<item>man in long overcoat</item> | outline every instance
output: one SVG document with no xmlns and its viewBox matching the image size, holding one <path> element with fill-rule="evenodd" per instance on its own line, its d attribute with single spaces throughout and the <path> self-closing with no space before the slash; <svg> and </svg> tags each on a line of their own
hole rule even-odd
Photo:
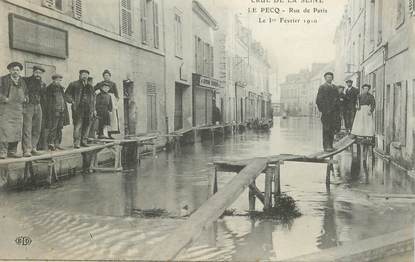
<svg viewBox="0 0 415 262">
<path fill-rule="evenodd" d="M 18 62 L 12 62 L 7 67 L 10 73 L 0 78 L 0 159 L 6 158 L 7 156 L 17 158 L 22 156 L 17 154 L 17 146 L 22 137 L 23 121 L 23 106 L 27 99 L 27 91 L 25 82 L 20 75 L 23 68 L 22 64 Z"/>
<path fill-rule="evenodd" d="M 75 148 L 79 148 L 81 146 L 88 147 L 87 140 L 92 119 L 96 117 L 95 104 L 95 95 L 93 86 L 88 83 L 89 71 L 87 70 L 79 70 L 79 80 L 70 83 L 68 87 L 65 92 L 66 101 L 72 104 L 72 116 L 74 127 L 73 135 L 74 145 Z"/>
<path fill-rule="evenodd" d="M 334 76 L 332 72 L 327 72 L 324 76 L 326 83 L 320 86 L 317 96 L 316 103 L 318 108 L 321 113 L 321 119 L 323 127 L 323 143 L 324 151 L 329 152 L 334 151 L 333 144 L 340 112 L 339 97 L 338 87 L 332 84 Z"/>
<path fill-rule="evenodd" d="M 37 150 L 36 151 L 39 140 L 41 134 L 42 120 L 43 114 L 41 104 L 41 97 L 46 87 L 45 83 L 42 80 L 42 75 L 45 71 L 42 67 L 38 66 L 34 66 L 32 76 L 24 78 L 26 85 L 28 93 L 28 100 L 24 107 L 23 118 L 24 116 L 23 127 L 22 148 L 24 157 L 29 157 L 32 155 L 41 155 Z"/>
<path fill-rule="evenodd" d="M 63 127 L 70 124 L 68 108 L 65 99 L 64 87 L 61 85 L 62 75 L 54 74 L 52 77 L 52 83 L 46 88 L 45 97 L 48 102 L 45 106 L 44 119 L 45 117 L 45 127 L 49 129 L 48 139 L 47 140 L 48 146 L 51 151 L 58 149 L 62 150 L 60 145 L 62 141 L 62 131 Z"/>
<path fill-rule="evenodd" d="M 359 94 L 359 90 L 357 88 L 353 87 L 353 81 L 351 80 L 347 80 L 346 82 L 347 86 L 344 91 L 344 111 L 345 127 L 348 133 L 349 132 L 350 132 L 352 128 L 356 111 L 357 99 Z"/>
</svg>

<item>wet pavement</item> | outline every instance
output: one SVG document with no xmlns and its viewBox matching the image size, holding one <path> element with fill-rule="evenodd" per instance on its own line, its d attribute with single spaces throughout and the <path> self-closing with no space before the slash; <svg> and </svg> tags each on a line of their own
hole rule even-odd
<svg viewBox="0 0 415 262">
<path fill-rule="evenodd" d="M 313 153 L 321 147 L 321 126 L 317 118 L 291 118 L 283 120 L 277 119 L 271 132 L 246 132 L 237 136 L 185 146 L 169 153 L 161 152 L 156 159 L 144 159 L 136 173 L 112 174 L 97 173 L 77 176 L 61 183 L 55 188 L 16 192 L 1 192 L 0 197 L 0 233 L 0 258 L 89 259 L 138 259 L 152 248 L 163 248 L 156 245 L 172 230 L 185 221 L 185 216 L 202 205 L 208 197 L 208 177 L 213 171 L 212 161 L 223 158 L 240 159 L 284 153 L 303 154 Z M 285 162 L 281 167 L 282 191 L 295 199 L 303 216 L 284 223 L 273 221 L 254 221 L 245 216 L 227 216 L 210 226 L 199 239 L 178 256 L 179 260 L 279 260 L 306 254 L 398 230 L 412 225 L 414 220 L 415 200 L 399 199 L 376 199 L 367 197 L 367 193 L 415 194 L 415 181 L 407 173 L 378 159 L 369 166 L 369 173 L 359 172 L 349 152 L 344 152 L 338 159 L 337 174 L 329 194 L 326 190 L 325 181 L 326 166 L 322 164 L 296 163 Z M 169 213 L 165 218 L 140 218 L 138 210 L 163 209 Z M 245 191 L 230 208 L 242 213 L 248 209 L 248 195 Z M 220 172 L 219 177 L 219 191 L 236 174 Z M 29 246 L 19 246 L 13 241 L 19 236 L 29 236 L 33 243 Z M 263 187 L 264 178 L 260 176 L 257 181 L 259 188 Z M 257 210 L 262 209 L 261 204 L 257 203 Z"/>
</svg>

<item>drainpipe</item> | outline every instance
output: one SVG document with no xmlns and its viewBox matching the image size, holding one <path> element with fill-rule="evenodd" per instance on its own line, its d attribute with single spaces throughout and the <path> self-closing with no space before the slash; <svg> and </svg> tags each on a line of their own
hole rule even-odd
<svg viewBox="0 0 415 262">
<path fill-rule="evenodd" d="M 166 35 L 165 24 L 166 26 L 165 19 L 165 6 L 164 1 L 160 1 L 162 2 L 161 7 L 162 11 L 163 33 L 163 47 L 165 56 L 164 57 L 164 89 L 163 87 L 164 95 L 164 105 L 165 123 L 166 127 L 165 128 L 166 135 L 170 134 L 169 133 L 169 124 L 167 112 L 167 86 L 166 88 L 167 82 L 167 63 L 166 44 Z M 169 142 L 169 138 L 167 135 L 166 140 L 166 144 L 170 143 Z"/>
</svg>

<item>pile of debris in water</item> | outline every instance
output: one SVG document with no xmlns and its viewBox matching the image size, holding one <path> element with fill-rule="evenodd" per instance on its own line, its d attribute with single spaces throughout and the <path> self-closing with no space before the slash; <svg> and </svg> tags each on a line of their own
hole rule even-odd
<svg viewBox="0 0 415 262">
<path fill-rule="evenodd" d="M 267 210 L 261 211 L 251 211 L 243 213 L 237 213 L 235 209 L 225 210 L 223 216 L 248 216 L 253 219 L 260 220 L 277 220 L 283 222 L 291 221 L 295 218 L 299 217 L 302 215 L 297 206 L 295 201 L 292 197 L 285 194 L 281 194 L 276 200 L 274 206 Z"/>
</svg>

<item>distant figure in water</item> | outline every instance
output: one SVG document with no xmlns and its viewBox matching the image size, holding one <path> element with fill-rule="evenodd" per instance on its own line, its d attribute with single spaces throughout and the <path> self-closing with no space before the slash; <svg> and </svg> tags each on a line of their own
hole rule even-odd
<svg viewBox="0 0 415 262">
<path fill-rule="evenodd" d="M 375 109 L 376 105 L 375 99 L 373 95 L 368 92 L 372 87 L 368 84 L 364 84 L 361 89 L 361 92 L 358 97 L 356 106 L 357 110 L 352 129 L 351 134 L 355 136 L 359 139 L 367 140 L 372 141 L 375 133 L 374 126 L 374 120 L 373 113 Z M 363 152 L 363 156 L 366 157 L 367 155 L 368 145 L 364 143 Z"/>
</svg>

